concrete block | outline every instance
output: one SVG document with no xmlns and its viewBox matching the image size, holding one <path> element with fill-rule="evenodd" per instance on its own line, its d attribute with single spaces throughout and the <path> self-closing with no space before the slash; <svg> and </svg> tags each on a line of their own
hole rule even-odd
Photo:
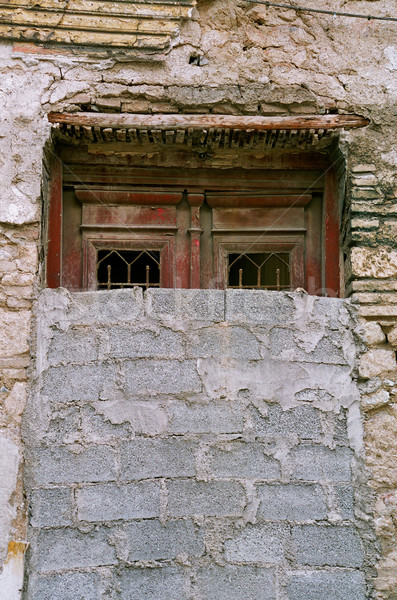
<svg viewBox="0 0 397 600">
<path fill-rule="evenodd" d="M 72 526 L 72 497 L 73 491 L 69 488 L 52 488 L 50 489 L 43 489 L 33 490 L 29 503 L 31 507 L 31 518 L 30 522 L 33 527 L 51 527 Z"/>
<path fill-rule="evenodd" d="M 227 322 L 210 328 L 205 328 L 191 334 L 191 340 L 188 344 L 188 353 L 196 357 L 229 357 L 237 359 L 244 359 L 253 360 L 260 359 L 260 346 L 258 340 L 248 329 L 237 326 L 227 326 Z"/>
<path fill-rule="evenodd" d="M 199 445 L 179 438 L 158 439 L 140 438 L 139 437 L 130 442 L 123 443 L 121 446 L 121 477 L 125 479 L 139 479 L 159 477 L 187 477 L 195 475 L 195 454 Z"/>
<path fill-rule="evenodd" d="M 367 600 L 364 575 L 356 571 L 342 571 L 320 571 L 294 574 L 290 575 L 288 582 L 287 593 L 288 600 Z"/>
<path fill-rule="evenodd" d="M 204 537 L 203 530 L 199 529 L 191 520 L 181 520 L 169 521 L 163 524 L 156 520 L 143 520 L 145 521 L 131 523 L 123 526 L 123 535 L 127 545 L 129 561 L 137 561 L 169 559 L 174 559 L 179 555 L 196 556 L 202 556 L 204 552 Z"/>
<path fill-rule="evenodd" d="M 72 322 L 83 325 L 86 324 L 104 324 L 133 322 L 143 315 L 143 296 L 141 287 L 132 289 L 115 290 L 107 291 L 79 292 L 70 294 L 71 301 L 67 317 Z"/>
<path fill-rule="evenodd" d="M 244 420 L 241 408 L 229 402 L 216 402 L 212 401 L 207 404 L 196 403 L 188 404 L 181 402 L 170 402 L 168 406 L 168 411 L 170 415 L 170 420 L 168 426 L 169 432 L 174 434 L 197 433 L 212 433 L 216 434 L 227 433 L 242 433 L 244 426 Z"/>
<path fill-rule="evenodd" d="M 168 491 L 168 511 L 171 516 L 190 516 L 194 515 L 215 516 L 221 517 L 228 516 L 240 516 L 246 503 L 246 499 L 243 487 L 238 482 L 220 481 L 212 481 L 208 482 L 189 480 L 178 480 L 167 483 Z"/>
<path fill-rule="evenodd" d="M 158 333 L 149 330 L 137 331 L 130 326 L 118 327 L 113 327 L 109 330 L 110 348 L 110 356 L 118 358 L 137 358 L 148 357 L 171 358 L 178 358 L 182 356 L 183 348 L 181 334 L 173 331 L 167 328 L 161 328 Z"/>
<path fill-rule="evenodd" d="M 82 533 L 74 529 L 63 528 L 54 530 L 44 530 L 40 532 L 37 543 L 33 544 L 34 552 L 34 562 L 37 563 L 37 571 L 43 573 L 53 571 L 61 571 L 69 569 L 111 565 L 117 564 L 117 560 L 114 546 L 109 545 L 107 537 L 109 532 L 107 529 L 99 529 L 89 533 Z"/>
<path fill-rule="evenodd" d="M 355 528 L 346 526 L 302 525 L 292 527 L 292 551 L 296 561 L 299 565 L 345 567 L 356 568 L 361 567 L 363 560 L 364 554 L 361 540 Z"/>
<path fill-rule="evenodd" d="M 32 451 L 27 466 L 27 473 L 37 485 L 58 484 L 88 482 L 105 481 L 116 478 L 116 462 L 115 453 L 113 449 L 107 446 L 93 446 L 82 449 L 79 453 L 72 452 L 70 448 L 66 446 L 46 448 L 39 448 Z"/>
<path fill-rule="evenodd" d="M 107 395 L 115 389 L 116 385 L 116 371 L 114 365 L 101 364 L 99 365 L 69 365 L 49 368 L 45 373 L 43 377 L 43 381 L 42 394 L 49 397 L 52 403 L 59 403 L 68 401 L 89 400 L 97 400 L 101 394 Z"/>
<path fill-rule="evenodd" d="M 264 563 L 279 564 L 284 561 L 286 547 L 289 536 L 289 526 L 278 524 L 267 524 L 256 526 L 248 526 L 233 538 L 226 540 L 225 545 L 225 555 L 228 562 L 237 563 Z"/>
<path fill-rule="evenodd" d="M 255 434 L 259 439 L 273 437 L 283 437 L 296 436 L 303 440 L 310 440 L 319 438 L 322 434 L 319 410 L 308 406 L 299 406 L 295 408 L 287 410 L 283 410 L 278 404 L 268 404 L 268 413 L 265 418 L 256 410 L 253 411 L 253 425 Z"/>
<path fill-rule="evenodd" d="M 150 289 L 145 292 L 145 310 L 146 314 L 152 317 L 163 318 L 173 317 L 201 321 L 213 321 L 217 322 L 225 320 L 224 301 L 225 303 L 225 292 L 221 290 L 198 290 L 193 289 L 189 290 L 177 289 L 173 290 L 161 289 Z"/>
<path fill-rule="evenodd" d="M 148 569 L 131 568 L 122 570 L 120 576 L 119 584 L 120 592 L 119 600 L 130 600 L 134 599 L 145 600 L 187 600 L 190 598 L 189 589 L 189 574 L 184 572 L 183 568 L 167 567 Z"/>
<path fill-rule="evenodd" d="M 278 462 L 273 458 L 265 455 L 263 446 L 259 444 L 238 442 L 228 443 L 212 449 L 210 453 L 210 469 L 213 475 L 217 477 L 260 479 L 277 479 L 280 475 L 280 468 Z"/>
<path fill-rule="evenodd" d="M 174 360 L 144 359 L 139 359 L 125 364 L 126 380 L 126 391 L 130 394 L 159 394 L 157 393 L 168 394 L 193 393 L 201 391 L 201 382 L 198 376 L 197 369 L 197 362 L 193 360 L 178 361 Z"/>
<path fill-rule="evenodd" d="M 323 336 L 320 340 L 318 331 L 307 328 L 304 332 L 289 328 L 281 327 L 275 327 L 271 329 L 269 336 L 269 348 L 272 355 L 279 357 L 285 360 L 331 364 L 346 364 L 346 360 L 342 346 L 343 340 L 341 332 L 323 332 Z"/>
<path fill-rule="evenodd" d="M 77 514 L 79 519 L 83 521 L 95 522 L 121 520 L 148 518 L 158 517 L 160 513 L 160 490 L 159 483 L 148 481 L 140 482 L 123 485 L 109 484 L 102 484 L 81 488 L 76 491 Z"/>
<path fill-rule="evenodd" d="M 258 486 L 258 498 L 260 503 L 257 515 L 258 519 L 269 520 L 284 520 L 293 521 L 318 520 L 327 518 L 327 509 L 324 494 L 320 486 L 314 485 L 286 484 L 264 484 Z"/>
<path fill-rule="evenodd" d="M 244 566 L 211 566 L 200 569 L 198 573 L 197 584 L 201 597 L 207 600 L 272 600 L 276 597 L 275 580 L 275 575 L 273 569 L 259 568 Z"/>
<path fill-rule="evenodd" d="M 354 519 L 354 490 L 352 486 L 348 485 L 337 485 L 335 491 L 340 513 L 343 519 Z"/>
<path fill-rule="evenodd" d="M 336 481 L 347 482 L 351 480 L 351 462 L 353 455 L 351 449 L 338 447 L 334 450 L 318 445 L 300 445 L 292 450 L 291 454 L 292 464 L 292 479 L 311 481 Z"/>
<path fill-rule="evenodd" d="M 85 363 L 93 361 L 98 358 L 98 339 L 94 332 L 90 329 L 82 329 L 74 330 L 72 329 L 65 332 L 59 331 L 55 332 L 48 351 L 49 357 L 48 363 L 53 366 L 70 363 Z"/>
<path fill-rule="evenodd" d="M 291 294 L 279 292 L 270 292 L 259 290 L 234 290 L 230 289 L 225 291 L 226 297 L 226 321 L 233 323 L 238 322 L 273 325 L 292 323 L 294 315 L 294 303 Z"/>
<path fill-rule="evenodd" d="M 72 572 L 53 575 L 38 577 L 34 575 L 30 575 L 27 596 L 27 600 L 76 600 L 82 598 L 85 600 L 98 600 L 100 592 L 100 587 L 99 574 L 94 572 L 88 573 Z"/>
</svg>

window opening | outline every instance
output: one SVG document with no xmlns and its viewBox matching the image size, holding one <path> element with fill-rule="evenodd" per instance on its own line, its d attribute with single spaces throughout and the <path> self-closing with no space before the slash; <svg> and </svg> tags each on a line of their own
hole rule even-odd
<svg viewBox="0 0 397 600">
<path fill-rule="evenodd" d="M 97 257 L 97 285 L 98 289 L 113 289 L 138 286 L 146 289 L 150 287 L 160 287 L 160 252 L 151 250 L 134 251 L 111 249 L 107 250 L 98 250 Z"/>
<path fill-rule="evenodd" d="M 241 254 L 231 253 L 228 254 L 228 288 L 236 288 L 274 290 L 280 291 L 291 288 L 290 277 L 290 257 L 289 253 L 279 253 L 268 252 L 264 253 L 245 253 Z"/>
</svg>

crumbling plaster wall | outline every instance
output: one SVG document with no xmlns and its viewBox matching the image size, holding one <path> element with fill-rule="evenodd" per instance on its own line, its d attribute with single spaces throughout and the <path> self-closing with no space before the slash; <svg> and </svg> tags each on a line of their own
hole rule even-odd
<svg viewBox="0 0 397 600">
<path fill-rule="evenodd" d="M 0 124 L 0 338 L 1 402 L 0 439 L 8 467 L 2 479 L 0 521 L 0 556 L 5 559 L 8 541 L 25 539 L 25 509 L 21 480 L 23 449 L 20 436 L 20 420 L 26 397 L 32 299 L 41 283 L 38 273 L 43 148 L 50 138 L 46 114 L 50 110 L 87 110 L 137 112 L 230 112 L 238 114 L 301 114 L 331 110 L 351 111 L 368 116 L 373 124 L 365 130 L 345 133 L 342 142 L 347 164 L 346 228 L 348 289 L 359 306 L 369 346 L 361 370 L 367 463 L 371 471 L 371 482 L 377 495 L 374 523 L 383 548 L 376 583 L 379 599 L 395 600 L 397 585 L 397 558 L 395 548 L 397 501 L 396 457 L 397 424 L 396 401 L 396 290 L 397 260 L 395 246 L 397 216 L 395 171 L 397 163 L 395 146 L 397 49 L 395 43 L 395 24 L 297 14 L 228 0 L 199 1 L 193 19 L 185 24 L 164 62 L 120 62 L 96 60 L 95 53 L 67 53 L 20 46 L 15 50 L 10 42 L 0 42 L 1 67 Z M 389 0 L 344 3 L 344 8 L 375 14 L 394 14 L 395 5 Z M 203 55 L 209 62 L 201 67 L 188 63 L 192 55 Z M 323 7 L 336 8 L 337 0 L 326 0 Z"/>
</svg>

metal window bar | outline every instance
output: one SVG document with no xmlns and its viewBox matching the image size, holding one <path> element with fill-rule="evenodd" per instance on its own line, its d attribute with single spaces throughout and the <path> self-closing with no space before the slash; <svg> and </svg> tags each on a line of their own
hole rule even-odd
<svg viewBox="0 0 397 600">
<path fill-rule="evenodd" d="M 96 269 L 97 275 L 97 285 L 98 289 L 105 289 L 109 290 L 119 288 L 142 287 L 147 290 L 150 287 L 160 287 L 160 263 L 159 252 L 147 250 L 127 251 L 112 249 L 100 258 L 100 253 L 106 250 L 98 250 L 98 256 Z M 105 264 L 112 256 L 117 258 L 124 264 L 126 268 L 124 277 L 120 276 L 120 267 L 112 269 L 112 263 Z M 141 271 L 144 281 L 135 279 L 134 276 L 134 264 L 137 268 L 136 271 Z M 106 278 L 104 271 L 100 268 L 104 263 L 106 266 Z M 142 270 L 142 257 L 145 264 Z M 129 255 L 132 260 L 126 260 Z"/>
<path fill-rule="evenodd" d="M 274 290 L 278 291 L 291 289 L 289 255 L 288 257 L 288 261 L 284 260 L 278 253 L 271 252 L 267 254 L 265 259 L 259 264 L 256 262 L 254 257 L 259 255 L 254 253 L 248 254 L 244 253 L 239 255 L 235 259 L 230 262 L 230 255 L 229 253 L 228 276 L 228 288 L 237 289 L 251 289 Z M 257 271 L 256 276 L 256 282 L 251 282 L 247 284 L 243 284 L 244 272 L 244 268 L 238 268 L 238 284 L 233 286 L 230 282 L 230 275 L 231 269 L 243 256 L 253 264 Z M 281 283 L 281 268 L 275 268 L 275 284 L 267 283 L 262 283 L 262 269 L 273 256 L 280 262 L 287 267 L 288 278 L 288 282 L 284 283 Z"/>
</svg>

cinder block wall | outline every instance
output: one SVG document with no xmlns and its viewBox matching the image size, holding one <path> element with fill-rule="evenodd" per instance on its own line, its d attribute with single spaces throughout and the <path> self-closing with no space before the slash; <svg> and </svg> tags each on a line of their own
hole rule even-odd
<svg viewBox="0 0 397 600">
<path fill-rule="evenodd" d="M 371 595 L 365 579 L 372 573 L 375 552 L 370 522 L 371 500 L 362 463 L 363 438 L 359 415 L 359 395 L 354 379 L 358 348 L 354 311 L 349 301 L 290 293 L 243 291 L 150 290 L 143 295 L 141 289 L 71 294 L 64 290 L 45 290 L 40 297 L 37 316 L 37 352 L 33 391 L 25 413 L 26 477 L 30 514 L 27 600 L 125 599 L 160 600 L 364 600 Z"/>
</svg>

